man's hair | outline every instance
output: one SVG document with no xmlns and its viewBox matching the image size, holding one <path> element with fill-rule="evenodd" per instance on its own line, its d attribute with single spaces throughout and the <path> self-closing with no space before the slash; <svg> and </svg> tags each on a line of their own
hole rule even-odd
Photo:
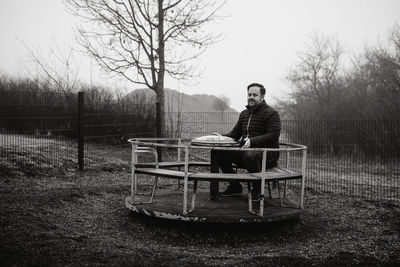
<svg viewBox="0 0 400 267">
<path fill-rule="evenodd" d="M 251 84 L 247 86 L 247 90 L 249 90 L 251 86 L 252 87 L 259 87 L 260 91 L 260 93 L 263 97 L 264 94 L 265 96 L 266 90 L 262 84 L 258 83 L 251 83 Z"/>
</svg>

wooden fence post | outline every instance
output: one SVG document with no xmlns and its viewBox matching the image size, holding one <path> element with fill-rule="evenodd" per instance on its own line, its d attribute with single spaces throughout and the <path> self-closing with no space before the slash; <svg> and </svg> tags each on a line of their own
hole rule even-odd
<svg viewBox="0 0 400 267">
<path fill-rule="evenodd" d="M 78 133 L 77 137 L 78 143 L 78 167 L 79 171 L 83 171 L 84 167 L 84 125 L 83 121 L 84 105 L 84 92 L 80 91 L 82 92 L 78 92 Z"/>
</svg>

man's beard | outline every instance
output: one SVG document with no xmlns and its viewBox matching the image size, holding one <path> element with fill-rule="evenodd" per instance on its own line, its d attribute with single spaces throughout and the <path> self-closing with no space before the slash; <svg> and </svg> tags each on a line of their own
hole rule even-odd
<svg viewBox="0 0 400 267">
<path fill-rule="evenodd" d="M 248 100 L 248 105 L 251 106 L 255 106 L 256 105 L 256 101 L 254 100 Z"/>
</svg>

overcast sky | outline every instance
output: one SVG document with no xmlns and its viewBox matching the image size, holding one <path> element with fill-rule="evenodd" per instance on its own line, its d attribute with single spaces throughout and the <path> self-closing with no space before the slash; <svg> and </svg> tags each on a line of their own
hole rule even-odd
<svg viewBox="0 0 400 267">
<path fill-rule="evenodd" d="M 303 50 L 308 37 L 315 32 L 330 36 L 336 36 L 348 55 L 364 50 L 365 44 L 373 45 L 385 40 L 391 28 L 396 22 L 400 22 L 400 0 L 250 0 L 242 1 L 228 0 L 221 13 L 227 16 L 215 29 L 222 30 L 225 36 L 224 40 L 208 50 L 201 58 L 201 65 L 204 69 L 203 75 L 196 86 L 188 86 L 173 80 L 167 80 L 166 87 L 190 94 L 202 94 L 225 95 L 230 98 L 232 107 L 240 112 L 246 104 L 246 85 L 252 82 L 262 82 L 267 89 L 266 101 L 273 104 L 272 98 L 282 98 L 289 90 L 284 78 L 288 71 L 297 62 L 297 54 Z M 26 50 L 21 42 L 45 57 L 57 43 L 61 50 L 68 51 L 69 47 L 76 47 L 73 35 L 73 26 L 76 20 L 64 10 L 61 0 L 0 0 L 0 72 L 19 77 L 27 76 L 32 65 L 26 56 Z M 90 81 L 90 61 L 80 57 L 74 60 L 80 67 L 80 75 L 83 80 Z M 92 67 L 92 81 L 106 85 L 117 84 L 123 86 L 121 82 L 98 78 L 98 71 Z M 128 86 L 133 89 L 139 86 Z"/>
</svg>

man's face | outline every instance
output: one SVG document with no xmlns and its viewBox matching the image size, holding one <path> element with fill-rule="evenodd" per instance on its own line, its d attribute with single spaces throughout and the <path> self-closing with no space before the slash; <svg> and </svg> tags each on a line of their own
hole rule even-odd
<svg viewBox="0 0 400 267">
<path fill-rule="evenodd" d="M 256 86 L 253 86 L 248 89 L 248 97 L 247 102 L 248 100 L 248 105 L 249 107 L 253 107 L 260 103 L 261 103 L 264 98 L 264 96 L 261 96 L 260 92 L 260 88 Z"/>
</svg>

